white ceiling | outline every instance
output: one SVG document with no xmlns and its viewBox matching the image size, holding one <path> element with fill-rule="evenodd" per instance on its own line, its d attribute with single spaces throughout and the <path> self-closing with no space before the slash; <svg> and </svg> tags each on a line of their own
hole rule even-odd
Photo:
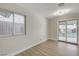
<svg viewBox="0 0 79 59">
<path fill-rule="evenodd" d="M 57 4 L 59 3 L 20 3 L 22 4 L 17 4 L 32 11 L 41 15 L 45 17 L 51 17 L 49 16 L 55 17 L 51 14 L 53 13 L 57 10 L 65 8 L 66 9 L 70 9 L 72 10 L 68 13 L 70 14 L 75 13 L 79 13 L 78 9 L 79 11 L 79 4 L 77 3 L 65 3 L 65 6 L 61 7 L 60 8 Z"/>
</svg>

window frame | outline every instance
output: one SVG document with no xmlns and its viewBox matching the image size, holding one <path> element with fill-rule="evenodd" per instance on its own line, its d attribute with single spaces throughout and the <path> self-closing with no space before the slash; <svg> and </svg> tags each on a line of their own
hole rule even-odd
<svg viewBox="0 0 79 59">
<path fill-rule="evenodd" d="M 13 19 L 12 26 L 12 31 L 11 35 L 0 35 L 0 38 L 4 38 L 8 37 L 19 36 L 21 35 L 22 36 L 26 35 L 26 15 L 24 15 L 21 13 L 11 11 L 4 9 L 0 8 L 0 11 L 10 12 L 13 16 L 11 17 L 13 18 L 12 21 Z M 14 26 L 14 22 L 15 18 L 14 20 L 14 14 L 16 14 L 20 15 L 24 17 L 24 32 L 19 34 L 15 34 L 14 31 L 15 30 Z"/>
<path fill-rule="evenodd" d="M 26 16 L 22 14 L 13 12 L 13 36 L 24 35 L 26 35 Z M 14 14 L 18 14 L 19 15 L 24 16 L 24 33 L 19 34 L 18 32 L 18 34 L 14 33 L 15 29 L 14 23 L 15 25 L 14 20 Z"/>
</svg>

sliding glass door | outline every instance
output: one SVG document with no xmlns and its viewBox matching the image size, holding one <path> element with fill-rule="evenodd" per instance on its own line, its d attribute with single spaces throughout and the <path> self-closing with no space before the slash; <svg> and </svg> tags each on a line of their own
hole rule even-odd
<svg viewBox="0 0 79 59">
<path fill-rule="evenodd" d="M 60 22 L 59 23 L 59 40 L 66 41 L 66 22 L 62 22 L 64 21 Z"/>
<path fill-rule="evenodd" d="M 76 43 L 77 43 L 77 20 L 73 20 L 71 21 L 67 21 L 67 42 Z"/>
<path fill-rule="evenodd" d="M 59 21 L 59 23 L 58 28 L 59 26 L 58 32 L 58 36 L 59 40 L 68 42 L 72 43 L 76 43 L 77 45 L 77 20 L 70 20 L 68 21 Z"/>
</svg>

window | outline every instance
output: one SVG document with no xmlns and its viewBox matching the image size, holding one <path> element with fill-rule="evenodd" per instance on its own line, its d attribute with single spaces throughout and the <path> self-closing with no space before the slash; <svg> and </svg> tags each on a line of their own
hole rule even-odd
<svg viewBox="0 0 79 59">
<path fill-rule="evenodd" d="M 12 35 L 12 31 L 13 21 L 13 14 L 9 13 L 11 12 L 0 11 L 0 36 L 7 35 Z"/>
<path fill-rule="evenodd" d="M 18 34 L 24 34 L 24 23 L 25 25 L 24 20 L 24 16 L 18 14 L 14 14 L 14 31 L 15 35 Z"/>
<path fill-rule="evenodd" d="M 25 21 L 24 23 L 25 19 L 25 16 L 18 14 L 10 12 L 4 10 L 0 10 L 0 36 L 5 36 L 12 35 L 21 34 L 25 34 Z"/>
</svg>

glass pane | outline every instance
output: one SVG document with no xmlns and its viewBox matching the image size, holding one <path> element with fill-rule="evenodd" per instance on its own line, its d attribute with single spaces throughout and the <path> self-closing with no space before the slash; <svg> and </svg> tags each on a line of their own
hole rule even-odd
<svg viewBox="0 0 79 59">
<path fill-rule="evenodd" d="M 24 34 L 24 16 L 16 14 L 14 14 L 14 33 L 17 34 Z"/>
<path fill-rule="evenodd" d="M 76 43 L 77 43 L 77 20 L 73 20 L 71 21 L 67 21 L 67 42 Z"/>
<path fill-rule="evenodd" d="M 64 22 L 59 22 L 59 40 L 66 41 L 66 23 Z"/>
<path fill-rule="evenodd" d="M 1 36 L 6 35 L 12 35 L 12 31 L 13 27 L 12 28 L 13 24 L 13 14 L 9 12 L 5 11 L 0 11 L 0 36 L 3 35 Z"/>
</svg>

